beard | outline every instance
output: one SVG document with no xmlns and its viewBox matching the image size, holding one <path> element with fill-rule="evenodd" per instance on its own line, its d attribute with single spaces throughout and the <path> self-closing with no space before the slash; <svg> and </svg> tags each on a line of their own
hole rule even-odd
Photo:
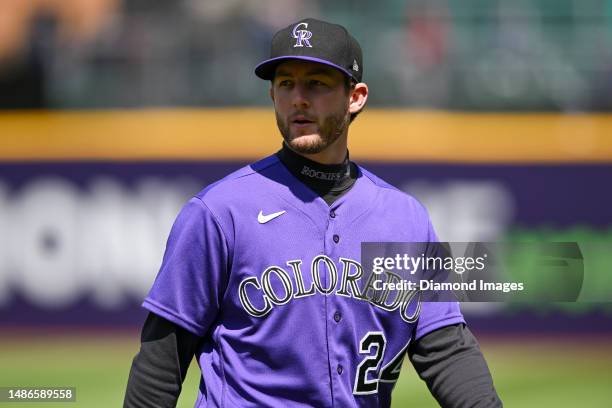
<svg viewBox="0 0 612 408">
<path fill-rule="evenodd" d="M 285 142 L 293 151 L 303 154 L 316 154 L 321 152 L 334 143 L 346 130 L 350 121 L 350 115 L 348 110 L 335 114 L 331 114 L 323 118 L 321 125 L 318 120 L 318 133 L 306 134 L 301 134 L 297 132 L 292 133 L 291 124 L 276 112 L 276 117 L 277 125 L 282 135 Z"/>
</svg>

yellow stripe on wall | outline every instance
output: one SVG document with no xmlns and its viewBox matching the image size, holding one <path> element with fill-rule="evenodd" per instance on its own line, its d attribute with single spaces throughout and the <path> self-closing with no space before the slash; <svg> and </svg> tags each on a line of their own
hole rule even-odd
<svg viewBox="0 0 612 408">
<path fill-rule="evenodd" d="M 0 113 L 0 161 L 127 160 L 252 160 L 266 156 L 280 148 L 281 138 L 277 130 L 273 113 L 271 109 L 210 109 L 192 110 L 174 109 L 152 110 L 22 112 Z M 528 162 L 612 162 L 612 115 L 598 114 L 491 114 L 369 109 L 350 127 L 349 143 L 352 159 L 377 161 L 515 163 Z"/>
</svg>

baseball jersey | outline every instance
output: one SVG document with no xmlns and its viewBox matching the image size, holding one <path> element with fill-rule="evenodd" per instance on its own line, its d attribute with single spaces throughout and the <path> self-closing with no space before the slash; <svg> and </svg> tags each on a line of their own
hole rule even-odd
<svg viewBox="0 0 612 408">
<path fill-rule="evenodd" d="M 419 202 L 358 166 L 358 178 L 351 189 L 330 206 L 292 174 L 275 155 L 241 169 L 203 190 L 184 206 L 173 225 L 160 270 L 143 307 L 205 339 L 196 356 L 203 374 L 196 407 L 352 407 L 389 407 L 392 390 L 409 342 L 441 327 L 464 322 L 457 303 L 422 303 L 416 310 L 409 302 L 390 305 L 378 302 L 365 283 L 366 276 L 360 262 L 361 242 L 431 242 L 437 240 L 426 211 Z"/>
</svg>

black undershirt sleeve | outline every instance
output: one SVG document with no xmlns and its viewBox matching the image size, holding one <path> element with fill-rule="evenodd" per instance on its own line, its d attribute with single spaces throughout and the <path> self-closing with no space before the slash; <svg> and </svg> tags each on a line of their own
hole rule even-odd
<svg viewBox="0 0 612 408">
<path fill-rule="evenodd" d="M 175 407 L 189 366 L 202 338 L 155 314 L 149 313 L 142 330 L 140 351 L 133 360 L 128 380 L 124 401 L 124 408 Z"/>
<path fill-rule="evenodd" d="M 465 325 L 459 324 L 441 328 L 426 335 L 411 344 L 408 350 L 409 358 L 420 378 L 424 380 L 433 396 L 443 408 L 467 408 L 502 407 L 503 405 L 494 387 L 490 372 L 476 339 Z"/>
</svg>

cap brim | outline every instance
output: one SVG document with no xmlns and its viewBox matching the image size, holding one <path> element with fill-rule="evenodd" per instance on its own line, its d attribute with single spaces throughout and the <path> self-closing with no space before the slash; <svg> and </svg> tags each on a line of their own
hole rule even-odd
<svg viewBox="0 0 612 408">
<path fill-rule="evenodd" d="M 337 69 L 349 77 L 357 81 L 357 80 L 349 70 L 325 60 L 313 57 L 303 56 L 282 56 L 266 60 L 262 62 L 255 67 L 255 74 L 260 78 L 266 80 L 273 80 L 276 68 L 280 64 L 288 60 L 301 60 L 320 63 Z"/>
</svg>

